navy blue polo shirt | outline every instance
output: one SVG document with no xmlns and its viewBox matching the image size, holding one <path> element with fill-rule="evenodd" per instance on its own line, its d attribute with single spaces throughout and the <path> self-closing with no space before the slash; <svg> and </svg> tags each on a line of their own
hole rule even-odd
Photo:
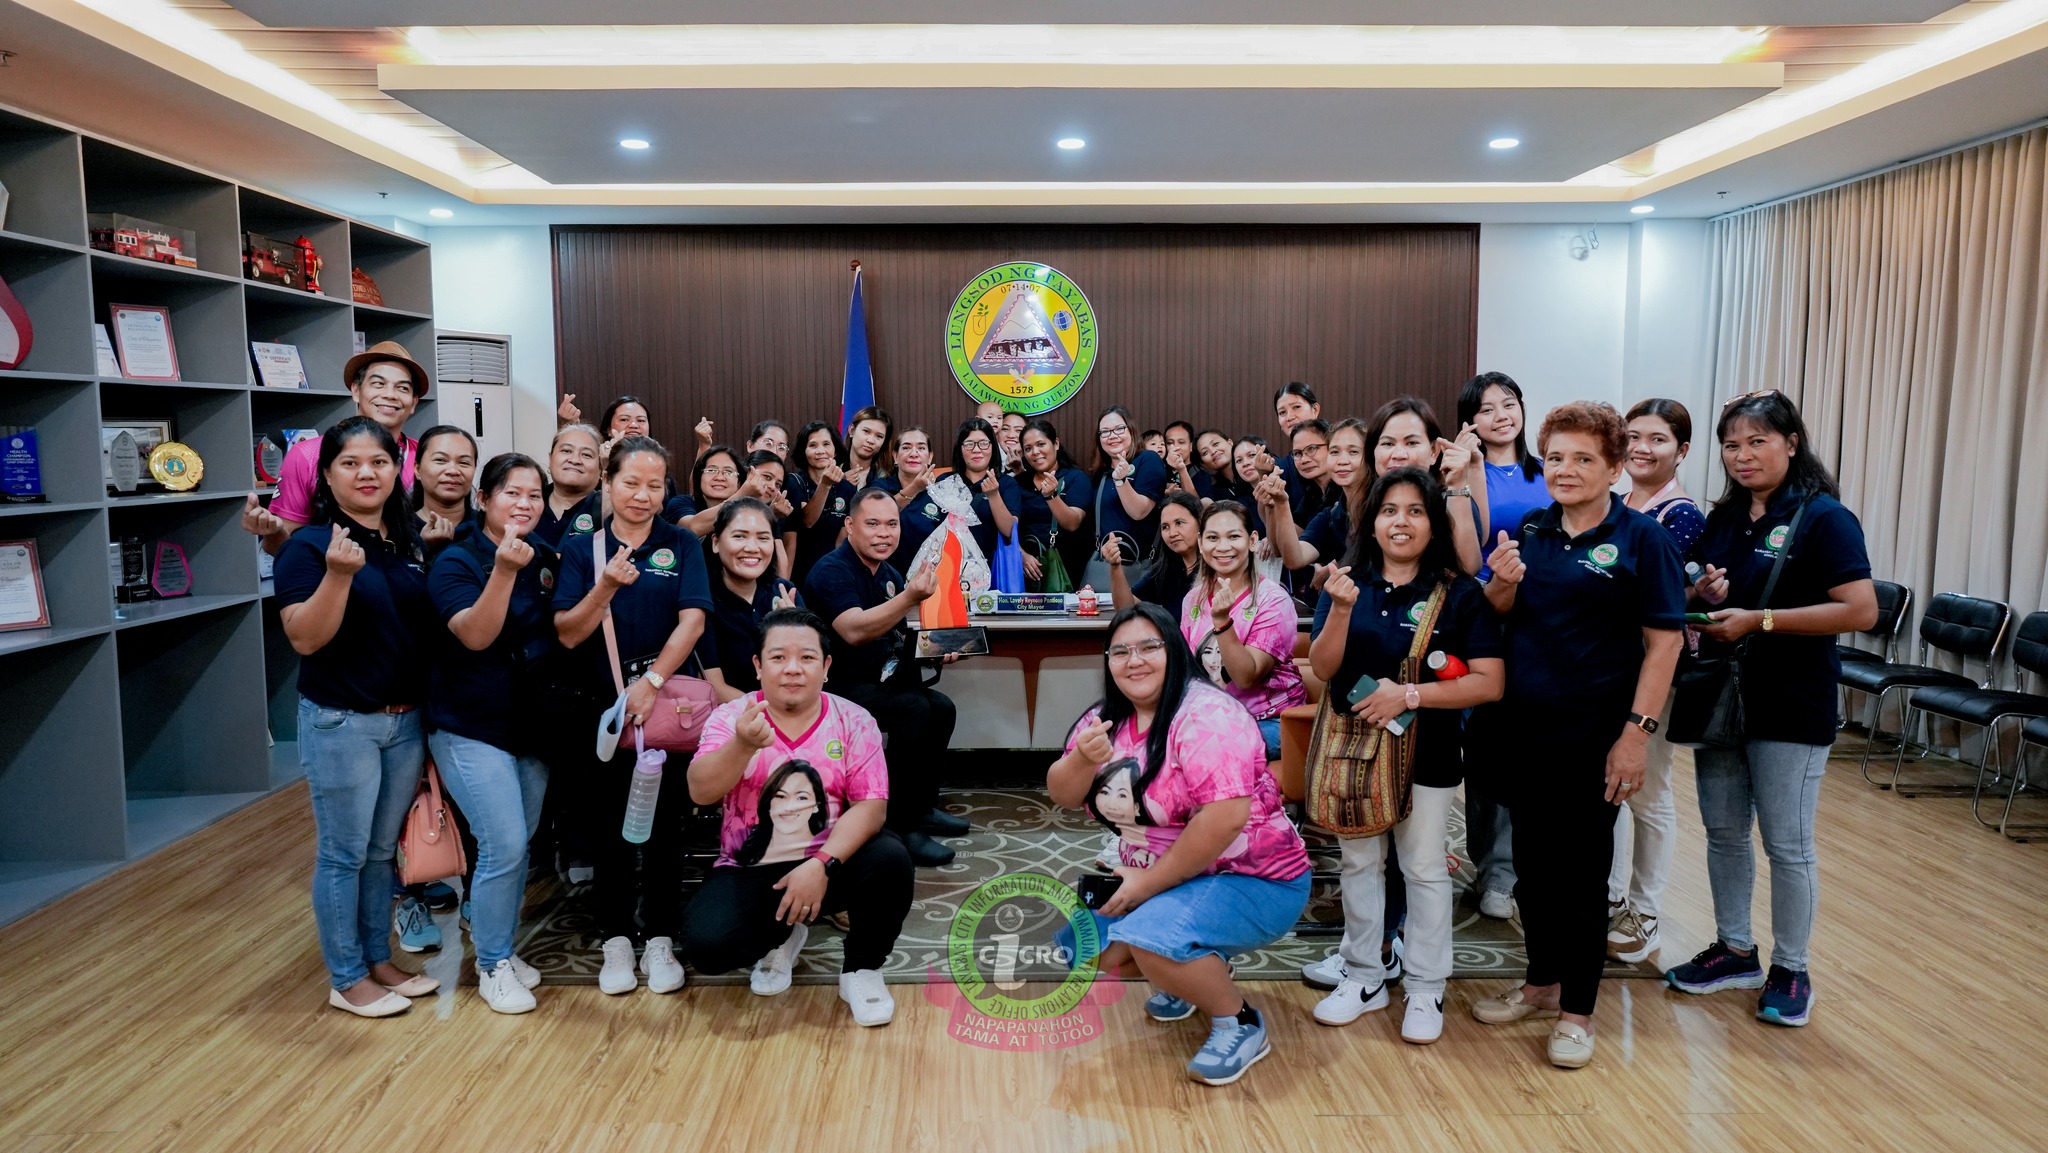
<svg viewBox="0 0 2048 1153">
<path fill-rule="evenodd" d="M 426 720 L 434 727 L 520 755 L 535 750 L 533 723 L 539 711 L 540 670 L 556 644 L 552 601 L 561 562 L 553 550 L 533 541 L 535 556 L 514 577 L 503 626 L 493 643 L 481 652 L 469 649 L 445 626 L 455 615 L 477 604 L 495 567 L 496 545 L 481 531 L 473 531 L 440 553 L 428 573 L 428 587 L 434 610 L 443 625 L 433 668 Z"/>
<path fill-rule="evenodd" d="M 804 469 L 788 472 L 784 486 L 793 511 L 780 527 L 780 532 L 796 534 L 796 545 L 792 559 L 792 577 L 801 586 L 810 567 L 835 547 L 857 491 L 851 483 L 843 479 L 832 486 L 823 510 L 815 524 L 805 528 L 803 523 L 804 509 L 819 487 Z"/>
<path fill-rule="evenodd" d="M 395 705 L 422 705 L 428 700 L 428 652 L 440 625 L 431 608 L 423 559 L 412 552 L 413 542 L 394 543 L 348 519 L 337 518 L 366 553 L 366 564 L 353 575 L 340 628 L 325 646 L 301 659 L 298 692 L 321 707 L 368 712 Z M 309 525 L 294 532 L 276 558 L 273 571 L 276 600 L 280 609 L 309 601 L 327 574 L 325 555 L 332 538 L 331 524 Z"/>
<path fill-rule="evenodd" d="M 1527 570 L 1504 623 L 1507 639 L 1507 701 L 1525 704 L 1561 705 L 1578 714 L 1629 711 L 1644 654 L 1642 628 L 1682 629 L 1686 586 L 1679 553 L 1669 534 L 1652 519 L 1627 507 L 1621 496 L 1610 494 L 1608 516 L 1577 538 L 1566 536 L 1558 503 L 1527 514 L 1520 528 L 1521 554 Z"/>
<path fill-rule="evenodd" d="M 1126 567 L 1127 578 L 1131 581 L 1132 594 L 1138 599 L 1165 609 L 1177 623 L 1182 621 L 1186 596 L 1193 586 L 1194 575 L 1177 556 L 1169 554 L 1159 557 L 1157 563 L 1145 563 L 1135 570 Z"/>
<path fill-rule="evenodd" d="M 1421 616 L 1437 580 L 1418 580 L 1396 587 L 1371 573 L 1358 580 L 1359 598 L 1353 607 L 1340 668 L 1326 688 L 1336 705 L 1347 706 L 1361 677 L 1399 679 L 1401 662 L 1406 658 Z M 1497 616 L 1476 579 L 1460 574 L 1451 581 L 1424 655 L 1438 650 L 1466 661 L 1502 657 L 1504 646 Z M 1463 782 L 1462 709 L 1419 709 L 1414 783 L 1428 787 L 1451 788 Z M 1333 603 L 1325 592 L 1317 605 L 1311 635 L 1321 634 Z M 1417 670 L 1416 683 L 1430 683 L 1440 679 L 1425 663 Z"/>
<path fill-rule="evenodd" d="M 1021 508 L 1019 519 L 1023 537 L 1037 541 L 1037 554 L 1042 555 L 1047 542 L 1057 540 L 1063 558 L 1071 575 L 1079 575 L 1074 563 L 1077 558 L 1085 566 L 1088 540 L 1086 518 L 1091 511 L 1093 484 L 1085 472 L 1075 467 L 1056 468 L 1055 477 L 1059 496 L 1066 505 L 1084 511 L 1083 523 L 1073 530 L 1058 529 L 1048 500 L 1037 491 L 1034 477 L 1019 482 Z"/>
<path fill-rule="evenodd" d="M 895 597 L 906 586 L 901 572 L 885 561 L 872 572 L 847 542 L 819 559 L 802 588 L 806 604 L 829 625 L 835 625 L 839 616 L 850 610 L 872 609 Z M 878 684 L 884 665 L 897 649 L 897 629 L 862 645 L 849 644 L 835 631 L 832 646 L 832 666 L 827 685 Z"/>
<path fill-rule="evenodd" d="M 630 556 L 640 575 L 633 584 L 618 589 L 609 603 L 621 662 L 629 667 L 655 658 L 678 626 L 680 611 L 697 608 L 709 615 L 713 608 L 701 541 L 692 532 L 655 517 L 646 541 Z M 590 534 L 574 534 L 564 539 L 554 599 L 555 611 L 573 610 L 596 585 Z M 601 626 L 570 652 L 567 664 L 570 686 L 589 695 L 611 697 L 616 693 Z M 618 547 L 611 520 L 607 520 L 604 552 L 607 563 Z"/>
<path fill-rule="evenodd" d="M 465 540 L 477 531 L 481 523 L 480 511 L 473 502 L 467 502 L 463 516 L 456 523 L 454 536 L 447 542 L 421 541 L 425 559 L 429 568 L 443 551 L 453 544 Z M 424 520 L 423 515 L 416 524 L 416 531 L 424 532 Z"/>
<path fill-rule="evenodd" d="M 1722 606 L 1699 605 L 1702 610 L 1718 607 L 1762 608 L 1762 592 L 1778 553 L 1785 550 L 1785 564 L 1768 606 L 1775 610 L 1829 603 L 1828 590 L 1872 576 L 1859 520 L 1833 496 L 1814 495 L 1793 537 L 1788 530 L 1801 496 L 1782 488 L 1768 500 L 1763 518 L 1751 521 L 1747 498 L 1707 513 L 1705 530 L 1694 548 L 1694 559 L 1728 570 L 1729 596 Z M 1835 737 L 1839 659 L 1834 636 L 1799 636 L 1760 632 L 1751 633 L 1742 667 L 1746 731 L 1749 738 L 1828 746 Z"/>
<path fill-rule="evenodd" d="M 1098 540 L 1114 532 L 1126 533 L 1136 541 L 1137 556 L 1142 557 L 1149 551 L 1156 536 L 1159 517 L 1157 502 L 1163 499 L 1170 476 L 1165 464 L 1158 454 L 1142 450 L 1132 462 L 1135 471 L 1122 482 L 1115 482 L 1111 472 L 1098 472 L 1096 479 L 1096 491 L 1092 502 L 1096 515 L 1095 535 Z M 1133 519 L 1123 507 L 1119 492 L 1122 485 L 1128 485 L 1139 494 L 1154 501 L 1154 508 L 1144 520 Z"/>
<path fill-rule="evenodd" d="M 562 516 L 556 515 L 548 498 L 544 500 L 541 516 L 529 534 L 528 541 L 545 545 L 552 550 L 559 552 L 564 538 L 571 533 L 593 533 L 602 514 L 602 493 L 595 489 Z M 546 487 L 546 491 L 551 493 L 552 485 Z"/>
<path fill-rule="evenodd" d="M 1351 527 L 1346 503 L 1341 494 L 1314 515 L 1305 527 L 1300 528 L 1298 535 L 1301 541 L 1316 549 L 1318 564 L 1341 563 L 1349 548 Z"/>
<path fill-rule="evenodd" d="M 888 563 L 900 572 L 908 572 L 913 565 L 917 551 L 944 521 L 944 513 L 932 499 L 928 488 L 908 505 L 899 508 L 899 542 Z M 901 493 L 902 485 L 898 478 L 892 477 L 876 486 L 892 493 Z"/>
<path fill-rule="evenodd" d="M 750 602 L 731 591 L 720 573 L 712 578 L 711 587 L 713 605 L 705 640 L 697 650 L 708 668 L 713 665 L 721 669 L 728 686 L 746 692 L 758 690 L 760 685 L 754 662 L 760 643 L 759 622 L 773 610 L 775 597 L 795 589 L 789 581 L 766 575 L 756 582 L 756 593 Z M 800 608 L 804 603 L 800 595 L 796 601 Z"/>
<path fill-rule="evenodd" d="M 667 500 L 661 511 L 661 519 L 674 523 L 678 523 L 685 518 L 695 515 L 699 510 L 694 496 L 687 493 L 678 493 Z"/>
</svg>

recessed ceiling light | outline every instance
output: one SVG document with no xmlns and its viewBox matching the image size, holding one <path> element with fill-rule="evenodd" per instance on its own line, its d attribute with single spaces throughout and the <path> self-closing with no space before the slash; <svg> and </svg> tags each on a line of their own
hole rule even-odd
<svg viewBox="0 0 2048 1153">
<path fill-rule="evenodd" d="M 1646 204 L 1640 204 L 1631 207 L 1630 212 L 1637 215 L 1645 215 L 1655 211 L 1655 206 Z"/>
<path fill-rule="evenodd" d="M 1518 147 L 1521 142 L 1518 138 L 1510 137 L 1499 137 L 1489 141 L 1489 148 L 1496 150 L 1509 150 Z"/>
<path fill-rule="evenodd" d="M 1068 137 L 1059 139 L 1056 143 L 1058 148 L 1065 150 L 1078 150 L 1086 147 L 1086 141 L 1078 137 Z"/>
<path fill-rule="evenodd" d="M 451 218 L 454 214 L 451 209 L 437 207 L 429 210 L 429 215 L 436 218 Z"/>
<path fill-rule="evenodd" d="M 636 138 L 623 138 L 617 142 L 621 148 L 638 151 L 647 149 L 651 146 L 648 140 Z"/>
</svg>

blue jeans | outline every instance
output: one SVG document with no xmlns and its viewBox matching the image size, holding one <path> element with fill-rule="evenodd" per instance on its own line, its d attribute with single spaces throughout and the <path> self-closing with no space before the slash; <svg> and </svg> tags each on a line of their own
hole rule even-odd
<svg viewBox="0 0 2048 1153">
<path fill-rule="evenodd" d="M 1269 762 L 1280 759 L 1281 752 L 1280 719 L 1276 716 L 1271 718 L 1255 721 L 1264 740 L 1266 758 Z"/>
<path fill-rule="evenodd" d="M 1708 847 L 1708 868 L 1718 936 L 1728 946 L 1743 951 L 1754 949 L 1751 922 L 1754 870 L 1751 837 L 1752 820 L 1759 827 L 1771 869 L 1772 922 L 1775 939 L 1770 961 L 1789 970 L 1806 971 L 1819 890 L 1814 823 L 1829 746 L 1752 740 L 1737 750 L 1699 749 L 1695 754 L 1698 799 Z"/>
<path fill-rule="evenodd" d="M 316 859 L 312 881 L 312 903 L 324 959 L 334 988 L 343 990 L 367 978 L 371 966 L 389 961 L 391 880 L 396 845 L 420 778 L 425 752 L 420 711 L 401 714 L 362 713 L 319 706 L 301 696 L 298 711 L 298 744 L 316 823 Z"/>
<path fill-rule="evenodd" d="M 525 889 L 529 840 L 537 829 L 547 780 L 547 769 L 537 757 L 514 755 L 490 744 L 438 730 L 427 739 L 445 789 L 466 818 L 477 843 L 469 891 L 471 931 L 479 969 L 486 971 L 512 955 Z"/>
</svg>

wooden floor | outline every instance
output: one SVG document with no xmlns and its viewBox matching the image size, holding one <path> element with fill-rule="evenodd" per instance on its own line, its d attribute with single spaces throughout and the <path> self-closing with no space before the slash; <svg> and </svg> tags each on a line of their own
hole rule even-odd
<svg viewBox="0 0 2048 1153">
<path fill-rule="evenodd" d="M 293 788 L 0 932 L 0 1150 L 687 1150 L 1520 1150 L 2016 1150 L 2048 1147 L 2048 844 L 2013 845 L 1971 823 L 1965 802 L 1898 798 L 1866 788 L 1849 762 L 1832 764 L 1822 804 L 1823 914 L 1814 952 L 1819 1001 L 1808 1029 L 1769 1028 L 1752 1019 L 1753 993 L 1687 998 L 1642 980 L 1604 986 L 1593 1066 L 1570 1074 L 1541 1063 L 1542 1025 L 1485 1028 L 1467 1010 L 1498 983 L 1453 983 L 1444 1041 L 1421 1049 L 1399 1043 L 1396 1008 L 1337 1031 L 1309 1019 L 1315 992 L 1295 984 L 1252 987 L 1270 1017 L 1276 1052 L 1233 1087 L 1207 1088 L 1181 1079 L 1204 1025 L 1151 1025 L 1131 997 L 1105 1010 L 1102 1038 L 1054 1053 L 991 1052 L 949 1037 L 946 1014 L 913 986 L 894 986 L 899 1014 L 887 1029 L 856 1029 L 829 987 L 800 987 L 772 1001 L 733 987 L 609 999 L 593 988 L 543 989 L 538 1012 L 511 1019 L 488 1012 L 470 989 L 421 1002 L 404 1018 L 364 1022 L 330 1010 L 304 888 L 313 834 L 302 787 Z M 1681 840 L 1665 924 L 1667 952 L 1680 960 L 1711 937 L 1701 837 L 1687 770 L 1680 773 Z"/>
</svg>

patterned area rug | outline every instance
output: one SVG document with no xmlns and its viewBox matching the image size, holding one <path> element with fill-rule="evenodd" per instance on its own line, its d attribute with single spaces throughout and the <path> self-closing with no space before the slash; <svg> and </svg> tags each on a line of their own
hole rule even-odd
<svg viewBox="0 0 2048 1153">
<path fill-rule="evenodd" d="M 1081 874 L 1098 871 L 1094 859 L 1105 832 L 1084 813 L 1056 808 L 1039 791 L 983 789 L 948 792 L 946 808 L 973 821 L 971 834 L 946 841 L 959 855 L 944 869 L 918 869 L 916 898 L 897 946 L 884 970 L 888 982 L 910 984 L 947 979 L 947 932 L 961 906 L 981 883 L 1006 874 L 1037 873 L 1070 885 Z M 586 888 L 568 886 L 550 877 L 530 885 L 517 951 L 552 984 L 594 984 L 602 961 Z M 1301 966 L 1334 951 L 1341 928 L 1334 838 L 1312 834 L 1308 842 L 1318 875 L 1302 928 L 1266 948 L 1232 959 L 1239 977 L 1255 980 L 1297 980 Z M 1453 934 L 1454 975 L 1459 978 L 1514 977 L 1522 974 L 1527 963 L 1517 924 L 1479 916 L 1470 890 L 1474 869 L 1465 855 L 1462 807 L 1452 807 L 1451 844 L 1457 860 L 1452 876 L 1456 897 Z M 1058 980 L 1065 972 L 1052 948 L 1063 919 L 1041 901 L 1021 900 L 994 907 L 977 935 L 977 952 L 1012 969 L 1016 980 Z M 831 983 L 837 980 L 841 930 L 822 920 L 813 928 L 794 975 L 798 983 Z M 1659 977 L 1652 960 L 1636 967 L 1609 963 L 1609 976 Z M 690 981 L 710 985 L 745 983 L 746 972 L 703 977 L 692 971 Z M 707 856 L 693 862 L 694 880 L 711 862 Z M 464 977 L 473 982 L 473 971 L 465 964 Z"/>
</svg>

